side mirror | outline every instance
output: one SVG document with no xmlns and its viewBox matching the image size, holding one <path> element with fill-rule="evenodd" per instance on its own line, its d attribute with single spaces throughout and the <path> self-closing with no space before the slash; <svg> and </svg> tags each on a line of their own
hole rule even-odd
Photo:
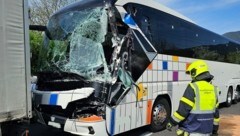
<svg viewBox="0 0 240 136">
<path fill-rule="evenodd" d="M 40 25 L 29 25 L 29 29 L 35 31 L 45 32 L 46 36 L 50 39 L 52 39 L 52 38 L 49 31 L 48 30 L 46 26 Z"/>
</svg>

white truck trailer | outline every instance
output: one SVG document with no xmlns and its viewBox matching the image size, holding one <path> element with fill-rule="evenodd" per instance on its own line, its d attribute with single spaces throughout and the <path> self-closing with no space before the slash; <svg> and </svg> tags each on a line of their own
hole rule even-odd
<svg viewBox="0 0 240 136">
<path fill-rule="evenodd" d="M 27 0 L 0 0 L 0 136 L 1 136 L 1 125 L 9 121 L 13 121 L 26 118 L 31 118 L 32 114 L 31 105 L 31 100 L 30 69 L 30 53 L 29 48 L 28 15 Z"/>
</svg>

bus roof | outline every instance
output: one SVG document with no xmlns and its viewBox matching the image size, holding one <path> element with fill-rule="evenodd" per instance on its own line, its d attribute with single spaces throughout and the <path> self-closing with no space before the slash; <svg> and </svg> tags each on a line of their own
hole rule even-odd
<svg viewBox="0 0 240 136">
<path fill-rule="evenodd" d="M 187 21 L 195 24 L 195 22 L 183 15 L 165 6 L 164 5 L 152 0 L 119 0 L 114 4 L 117 5 L 122 6 L 128 3 L 134 3 L 143 5 L 159 10 L 172 15 Z"/>
</svg>

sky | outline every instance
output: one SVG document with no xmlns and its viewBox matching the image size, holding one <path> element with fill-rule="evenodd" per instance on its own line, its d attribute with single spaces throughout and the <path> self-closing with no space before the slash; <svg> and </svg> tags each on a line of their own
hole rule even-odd
<svg viewBox="0 0 240 136">
<path fill-rule="evenodd" d="M 227 32 L 238 31 L 240 31 L 240 0 L 154 0 L 180 13 L 194 21 L 196 24 L 202 27 L 212 31 L 219 34 L 223 34 Z"/>
</svg>

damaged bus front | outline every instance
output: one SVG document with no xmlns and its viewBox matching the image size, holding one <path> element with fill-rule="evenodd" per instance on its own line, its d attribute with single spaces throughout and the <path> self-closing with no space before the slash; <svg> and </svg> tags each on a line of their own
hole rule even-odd
<svg viewBox="0 0 240 136">
<path fill-rule="evenodd" d="M 41 123 L 63 129 L 68 132 L 81 135 L 103 135 L 112 134 L 110 126 L 106 120 L 110 116 L 107 112 L 119 104 L 129 91 L 136 89 L 134 83 L 140 75 L 143 70 L 147 67 L 148 63 L 141 63 L 145 61 L 150 62 L 146 57 L 143 50 L 134 53 L 132 30 L 128 25 L 134 22 L 128 13 L 120 14 L 119 10 L 114 5 L 114 1 L 94 0 L 88 0 L 75 3 L 64 8 L 53 15 L 50 19 L 48 24 L 43 47 L 42 47 L 39 59 L 39 71 L 37 77 L 36 85 L 33 89 L 33 97 L 35 109 Z M 135 68 L 135 72 L 131 72 L 133 68 Z M 119 8 L 123 11 L 123 6 Z"/>
<path fill-rule="evenodd" d="M 221 77 L 227 77 L 229 82 L 236 75 L 238 69 L 237 65 L 229 64 L 237 61 L 227 58 L 223 58 L 229 53 L 238 55 L 236 51 L 237 44 L 198 26 L 192 21 L 186 17 L 158 3 L 154 0 L 81 0 L 58 11 L 50 19 L 45 34 L 44 44 L 40 50 L 37 79 L 33 87 L 33 104 L 40 121 L 44 124 L 60 128 L 68 132 L 79 135 L 95 135 L 99 136 L 114 135 L 121 133 L 140 127 L 148 125 L 152 132 L 160 131 L 164 129 L 172 112 L 176 110 L 186 87 L 191 80 L 190 76 L 185 74 L 186 69 L 192 61 L 196 59 L 213 60 L 207 62 L 212 68 L 221 66 L 222 70 L 217 71 L 214 75 Z M 217 86 L 221 87 L 223 91 L 226 86 L 222 80 L 214 80 Z M 233 68 L 234 73 L 230 73 L 222 72 L 227 65 Z M 222 95 L 221 102 L 226 100 L 226 95 Z M 202 56 L 201 52 L 206 52 L 207 55 Z M 227 52 L 220 52 L 220 49 L 225 50 Z M 231 63 L 218 63 L 221 61 Z"/>
</svg>

